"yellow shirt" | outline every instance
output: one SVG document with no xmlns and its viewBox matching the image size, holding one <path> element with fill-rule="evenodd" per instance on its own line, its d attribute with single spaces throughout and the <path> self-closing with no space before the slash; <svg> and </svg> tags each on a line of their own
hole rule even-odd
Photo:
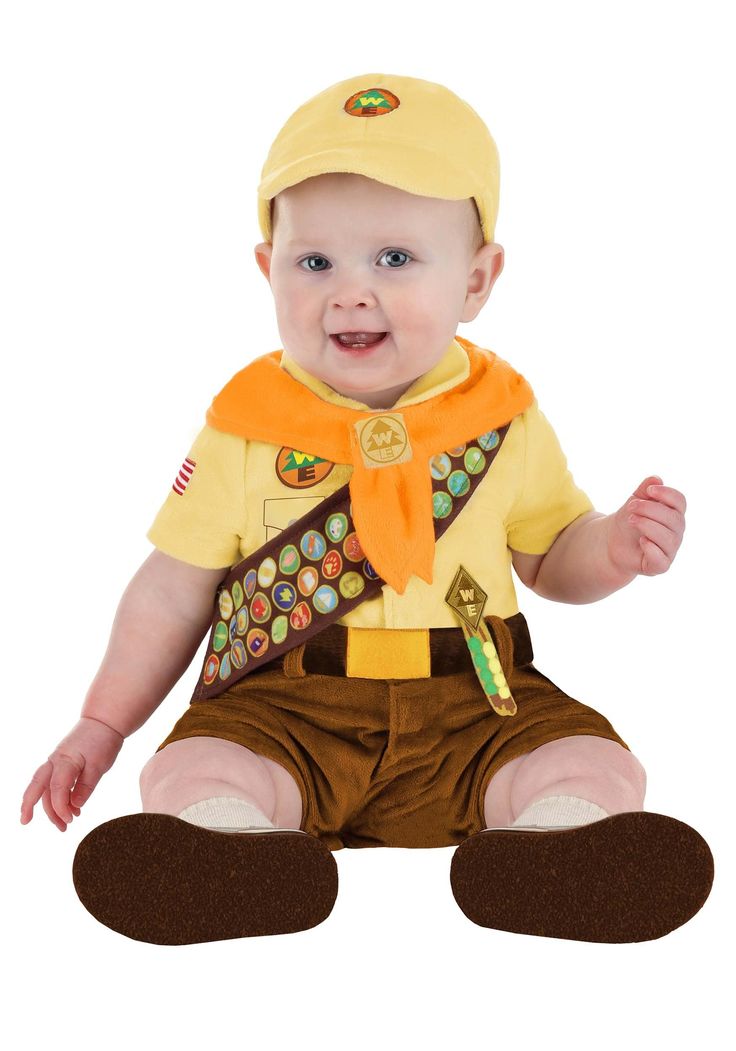
<svg viewBox="0 0 736 1051">
<path fill-rule="evenodd" d="M 494 462 L 461 513 L 436 544 L 432 585 L 413 575 L 402 596 L 388 585 L 336 622 L 353 627 L 390 628 L 457 627 L 457 620 L 444 599 L 460 562 L 488 594 L 485 613 L 507 618 L 519 611 L 512 577 L 510 548 L 532 554 L 545 554 L 563 528 L 594 506 L 587 495 L 575 484 L 556 436 L 535 399 L 528 409 L 514 418 Z M 278 445 L 242 438 L 205 425 L 196 437 L 184 466 L 146 535 L 155 546 L 168 555 L 205 568 L 232 567 L 350 480 L 353 465 L 329 464 L 298 450 L 287 462 Z M 454 339 L 442 359 L 403 394 L 391 409 L 421 402 L 464 381 L 470 372 L 466 351 Z M 364 410 L 366 405 L 343 396 L 302 368 L 284 350 L 280 365 L 326 402 Z"/>
</svg>

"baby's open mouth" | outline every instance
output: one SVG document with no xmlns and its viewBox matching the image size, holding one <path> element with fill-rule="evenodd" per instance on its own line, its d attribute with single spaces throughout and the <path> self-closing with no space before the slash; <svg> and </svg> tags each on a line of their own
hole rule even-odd
<svg viewBox="0 0 736 1051">
<path fill-rule="evenodd" d="M 387 332 L 347 332 L 331 334 L 331 338 L 337 342 L 340 346 L 350 349 L 362 349 L 369 346 L 374 346 L 381 342 L 388 334 Z"/>
</svg>

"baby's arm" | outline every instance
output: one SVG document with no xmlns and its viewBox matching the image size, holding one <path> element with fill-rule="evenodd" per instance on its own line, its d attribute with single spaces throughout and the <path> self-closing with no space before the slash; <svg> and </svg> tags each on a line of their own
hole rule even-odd
<svg viewBox="0 0 736 1051">
<path fill-rule="evenodd" d="M 204 570 L 155 550 L 135 574 L 121 598 L 104 658 L 86 696 L 79 721 L 33 777 L 24 794 L 21 809 L 21 823 L 30 822 L 35 804 L 41 799 L 47 816 L 62 832 L 84 804 L 103 774 L 112 766 L 125 738 L 143 725 L 187 669 L 211 623 L 215 592 L 230 567 Z"/>
<path fill-rule="evenodd" d="M 555 601 L 580 604 L 594 602 L 625 586 L 639 575 L 655 576 L 668 570 L 682 542 L 685 526 L 686 499 L 680 491 L 663 485 L 659 476 L 647 476 L 617 512 L 607 516 L 597 512 L 589 512 L 571 523 L 558 537 L 539 563 L 532 587 L 538 595 Z"/>
</svg>

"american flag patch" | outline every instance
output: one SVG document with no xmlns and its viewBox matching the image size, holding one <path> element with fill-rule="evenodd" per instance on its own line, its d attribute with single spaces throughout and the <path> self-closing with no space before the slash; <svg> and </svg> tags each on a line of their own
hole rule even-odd
<svg viewBox="0 0 736 1051">
<path fill-rule="evenodd" d="M 175 480 L 172 486 L 173 490 L 179 495 L 183 495 L 197 463 L 189 458 L 186 458 L 183 463 Z"/>
</svg>

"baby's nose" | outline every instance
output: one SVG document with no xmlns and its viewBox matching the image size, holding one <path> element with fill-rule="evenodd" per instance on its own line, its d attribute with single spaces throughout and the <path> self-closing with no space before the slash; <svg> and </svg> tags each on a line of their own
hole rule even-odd
<svg viewBox="0 0 736 1051">
<path fill-rule="evenodd" d="M 335 292 L 332 299 L 332 305 L 346 309 L 351 309 L 355 307 L 374 307 L 377 301 L 375 294 L 365 283 L 345 281 Z"/>
</svg>

